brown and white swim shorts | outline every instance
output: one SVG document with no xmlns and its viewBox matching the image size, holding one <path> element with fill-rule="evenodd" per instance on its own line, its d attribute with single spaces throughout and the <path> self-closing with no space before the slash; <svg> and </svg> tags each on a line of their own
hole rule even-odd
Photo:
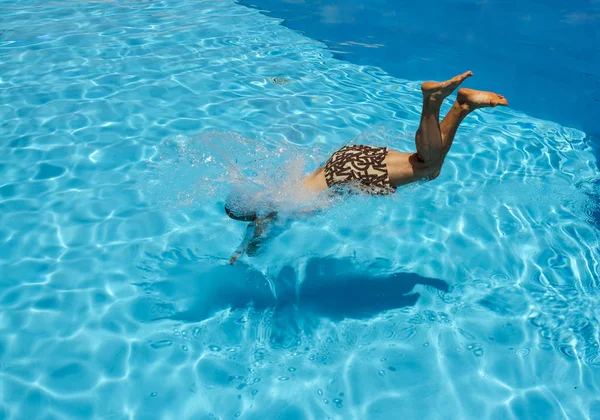
<svg viewBox="0 0 600 420">
<path fill-rule="evenodd" d="M 391 186 L 386 163 L 386 159 L 388 152 L 387 148 L 375 147 L 363 145 L 348 145 L 335 152 L 325 164 L 324 171 L 326 182 L 329 187 L 344 184 L 353 184 L 366 191 L 375 194 L 387 194 L 395 192 L 395 188 Z"/>
</svg>

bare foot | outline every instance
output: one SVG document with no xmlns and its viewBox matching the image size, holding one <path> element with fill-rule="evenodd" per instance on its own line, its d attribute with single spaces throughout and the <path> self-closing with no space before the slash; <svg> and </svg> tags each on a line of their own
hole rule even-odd
<svg viewBox="0 0 600 420">
<path fill-rule="evenodd" d="M 441 101 L 452 93 L 464 80 L 473 75 L 472 71 L 468 71 L 460 75 L 458 75 L 447 81 L 443 82 L 426 82 L 421 85 L 421 89 L 423 93 L 424 98 L 436 101 Z"/>
<path fill-rule="evenodd" d="M 491 92 L 482 91 L 464 88 L 461 88 L 458 92 L 457 100 L 458 104 L 470 110 L 487 107 L 504 106 L 508 105 L 508 102 L 504 96 Z"/>
</svg>

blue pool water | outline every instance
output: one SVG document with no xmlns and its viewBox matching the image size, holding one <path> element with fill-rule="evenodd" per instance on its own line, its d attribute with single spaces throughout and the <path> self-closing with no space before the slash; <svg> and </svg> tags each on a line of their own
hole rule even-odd
<svg viewBox="0 0 600 420">
<path fill-rule="evenodd" d="M 492 87 L 510 98 L 512 108 L 524 111 L 530 115 L 550 120 L 584 131 L 600 139 L 600 132 L 596 119 L 600 112 L 600 55 L 597 48 L 600 43 L 600 2 L 592 0 L 539 0 L 517 1 L 485 0 L 424 0 L 417 2 L 400 2 L 396 0 L 321 0 L 240 0 L 241 4 L 252 6 L 271 16 L 283 19 L 282 24 L 304 33 L 311 38 L 325 42 L 335 57 L 363 65 L 376 65 L 392 75 L 406 79 L 418 80 L 424 77 L 442 80 L 446 75 L 462 72 L 467 66 L 478 76 L 469 82 L 473 87 L 486 90 Z"/>
<path fill-rule="evenodd" d="M 251 178 L 277 183 L 289 178 L 276 169 L 291 161 L 291 176 L 316 165 L 333 150 L 350 139 L 411 151 L 420 111 L 420 80 L 398 78 L 377 67 L 339 60 L 327 46 L 281 24 L 280 20 L 230 1 L 0 1 L 0 201 L 0 418 L 278 418 L 293 419 L 494 418 L 594 419 L 600 417 L 600 334 L 598 189 L 600 173 L 587 133 L 510 108 L 478 111 L 465 120 L 438 180 L 403 188 L 392 198 L 354 196 L 331 205 L 313 217 L 288 219 L 255 258 L 245 257 L 232 267 L 226 263 L 245 232 L 245 224 L 229 220 L 222 209 L 235 167 L 243 166 Z"/>
</svg>

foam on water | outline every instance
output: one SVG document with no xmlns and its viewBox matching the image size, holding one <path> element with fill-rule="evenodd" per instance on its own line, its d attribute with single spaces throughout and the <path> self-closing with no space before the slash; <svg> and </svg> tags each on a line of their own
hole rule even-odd
<svg viewBox="0 0 600 420">
<path fill-rule="evenodd" d="M 116 417 L 163 418 L 272 418 L 381 418 L 446 418 L 448 412 L 459 418 L 593 418 L 600 410 L 599 279 L 600 244 L 596 220 L 599 171 L 585 134 L 508 109 L 480 110 L 463 122 L 439 179 L 400 189 L 393 197 L 349 196 L 311 217 L 289 217 L 255 257 L 245 257 L 232 267 L 226 263 L 245 232 L 245 223 L 231 221 L 223 211 L 223 200 L 240 179 L 272 187 L 313 169 L 348 140 L 411 151 L 420 113 L 419 82 L 393 79 L 378 69 L 339 62 L 322 45 L 230 1 L 0 2 L 6 16 L 0 36 L 0 139 L 0 418 Z M 290 157 L 298 163 L 286 174 Z"/>
<path fill-rule="evenodd" d="M 145 176 L 148 193 L 148 200 L 160 205 L 201 207 L 208 200 L 227 203 L 230 208 L 247 208 L 264 216 L 272 211 L 277 211 L 281 218 L 323 208 L 338 200 L 334 197 L 308 193 L 299 185 L 302 179 L 327 158 L 319 146 L 307 150 L 291 144 L 277 146 L 271 142 L 249 139 L 232 132 L 208 132 L 193 137 L 179 136 L 161 143 L 156 149 L 156 155 L 148 161 L 148 170 Z"/>
</svg>

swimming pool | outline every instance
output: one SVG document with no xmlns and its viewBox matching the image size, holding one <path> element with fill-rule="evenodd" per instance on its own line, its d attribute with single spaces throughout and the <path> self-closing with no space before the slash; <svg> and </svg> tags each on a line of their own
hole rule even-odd
<svg viewBox="0 0 600 420">
<path fill-rule="evenodd" d="M 395 77 L 417 81 L 425 77 L 440 81 L 448 74 L 460 73 L 466 66 L 477 75 L 469 84 L 478 89 L 495 89 L 511 99 L 511 107 L 531 115 L 582 130 L 590 136 L 600 137 L 596 117 L 600 112 L 600 101 L 596 99 L 600 78 L 600 56 L 597 52 L 600 36 L 598 21 L 600 17 L 600 3 L 587 0 L 574 0 L 567 3 L 557 0 L 500 1 L 490 0 L 425 0 L 418 2 L 400 2 L 393 0 L 347 0 L 342 4 L 336 0 L 240 0 L 241 4 L 258 8 L 263 13 L 282 19 L 282 24 L 325 43 L 336 58 L 362 65 L 376 65 Z"/>
<path fill-rule="evenodd" d="M 478 112 L 465 121 L 438 180 L 402 189 L 394 198 L 352 197 L 311 218 L 293 220 L 257 255 L 231 267 L 226 263 L 246 227 L 227 218 L 222 209 L 226 183 L 214 160 L 252 160 L 256 154 L 269 159 L 253 162 L 254 168 L 270 168 L 302 155 L 308 167 L 351 138 L 410 151 L 420 110 L 419 81 L 394 78 L 380 68 L 337 60 L 327 46 L 282 25 L 280 21 L 231 1 L 1 2 L 0 72 L 0 221 L 0 418 L 396 418 L 399 412 L 403 418 L 596 418 L 600 412 L 600 375 L 598 269 L 600 249 L 596 213 L 600 172 L 586 133 L 509 108 Z"/>
</svg>

